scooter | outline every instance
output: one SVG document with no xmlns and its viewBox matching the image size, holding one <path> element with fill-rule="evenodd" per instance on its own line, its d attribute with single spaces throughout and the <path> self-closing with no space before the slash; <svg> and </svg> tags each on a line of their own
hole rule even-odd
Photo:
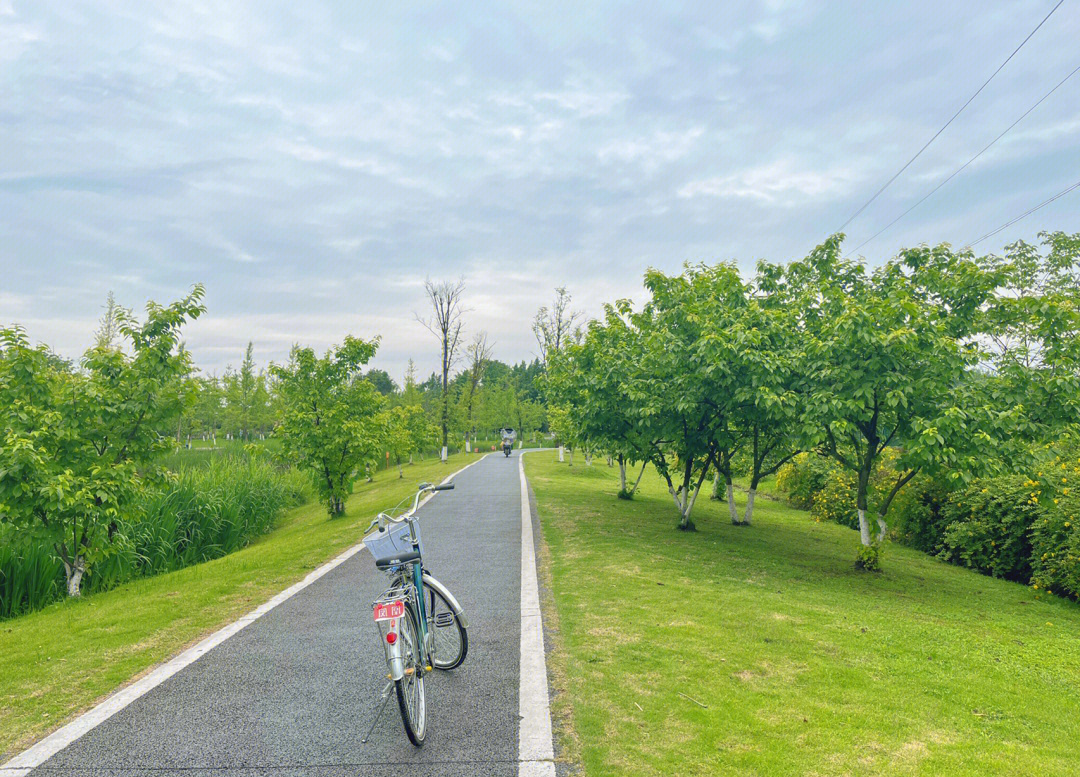
<svg viewBox="0 0 1080 777">
<path fill-rule="evenodd" d="M 509 457 L 511 454 L 513 443 L 511 440 L 507 439 L 502 441 L 502 448 L 505 456 Z"/>
</svg>

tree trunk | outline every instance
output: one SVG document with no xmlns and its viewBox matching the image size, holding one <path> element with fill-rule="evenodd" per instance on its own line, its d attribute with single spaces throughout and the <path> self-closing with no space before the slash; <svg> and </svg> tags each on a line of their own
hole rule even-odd
<svg viewBox="0 0 1080 777">
<path fill-rule="evenodd" d="M 558 460 L 560 463 L 564 462 L 564 448 L 561 444 L 558 448 Z"/>
<path fill-rule="evenodd" d="M 860 536 L 861 543 L 865 546 L 870 546 L 872 543 L 871 531 L 867 515 L 868 509 L 868 491 L 869 471 L 861 471 L 858 476 L 857 493 L 857 506 Z"/>
<path fill-rule="evenodd" d="M 858 510 L 858 515 L 861 545 L 868 546 L 872 544 L 870 529 L 865 508 L 860 507 Z"/>
<path fill-rule="evenodd" d="M 739 525 L 740 521 L 734 498 L 734 490 L 730 476 L 725 475 L 725 480 L 730 519 L 733 525 Z"/>
<path fill-rule="evenodd" d="M 574 452 L 572 448 L 569 451 L 569 466 L 573 467 L 573 454 Z"/>
<path fill-rule="evenodd" d="M 756 487 L 751 487 L 747 495 L 747 504 L 743 521 L 743 525 L 751 525 L 754 502 L 756 493 Z"/>
<path fill-rule="evenodd" d="M 722 475 L 719 471 L 714 475 L 712 490 L 711 489 L 710 499 L 718 501 L 724 497 L 724 493 L 722 493 L 721 484 L 722 482 L 723 484 Z"/>
<path fill-rule="evenodd" d="M 586 466 L 591 466 L 592 460 L 592 455 L 590 451 L 585 451 L 585 462 Z"/>
<path fill-rule="evenodd" d="M 619 465 L 620 483 L 620 493 L 627 494 L 626 466 L 624 458 L 620 455 L 618 461 Z"/>
<path fill-rule="evenodd" d="M 85 559 L 80 555 L 76 555 L 73 565 L 63 561 L 65 571 L 67 594 L 70 597 L 79 597 L 81 594 L 81 583 L 85 570 Z"/>
</svg>

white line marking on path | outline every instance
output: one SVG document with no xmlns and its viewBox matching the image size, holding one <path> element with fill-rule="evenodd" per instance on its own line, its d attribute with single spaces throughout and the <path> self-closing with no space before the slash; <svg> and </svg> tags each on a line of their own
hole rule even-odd
<svg viewBox="0 0 1080 777">
<path fill-rule="evenodd" d="M 519 473 L 521 489 L 521 626 L 519 712 L 520 717 L 519 740 L 519 777 L 555 777 L 555 768 L 543 632 L 535 558 L 532 519 L 527 481 L 523 465 L 524 451 L 519 456 Z"/>
<path fill-rule="evenodd" d="M 254 610 L 210 635 L 195 645 L 155 668 L 138 680 L 118 691 L 96 706 L 0 766 L 0 777 L 24 777 L 32 770 L 109 718 L 174 675 L 247 626 L 309 586 L 360 551 L 364 546 L 362 542 L 349 548 L 332 560 L 309 573 L 304 579 L 278 594 Z M 448 476 L 441 482 L 445 484 L 462 472 L 487 457 L 482 456 Z M 427 494 L 420 504 L 421 507 L 439 492 Z"/>
</svg>

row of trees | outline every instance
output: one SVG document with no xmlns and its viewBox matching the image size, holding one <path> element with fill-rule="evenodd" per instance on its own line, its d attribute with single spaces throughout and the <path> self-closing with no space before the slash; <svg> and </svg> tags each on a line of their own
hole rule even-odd
<svg viewBox="0 0 1080 777">
<path fill-rule="evenodd" d="M 493 359 L 491 346 L 482 332 L 464 347 L 465 367 L 454 374 L 461 311 L 449 317 L 450 351 L 443 356 L 444 371 L 419 384 L 412 363 L 400 389 L 385 371 L 366 368 L 379 343 L 350 337 L 321 357 L 309 348 L 294 347 L 287 363 L 257 371 L 250 342 L 238 370 L 228 369 L 221 378 L 198 375 L 181 338 L 183 326 L 203 314 L 203 288 L 197 285 L 188 296 L 166 307 L 149 302 L 142 322 L 110 296 L 94 344 L 77 364 L 58 357 L 45 346 L 32 346 L 24 330 L 16 326 L 0 329 L 0 524 L 6 542 L 52 546 L 64 567 L 68 594 L 77 596 L 88 567 L 116 550 L 113 540 L 149 489 L 164 484 L 169 475 L 160 464 L 160 455 L 190 437 L 251 439 L 272 435 L 280 439 L 282 461 L 309 473 L 331 516 L 341 514 L 354 481 L 384 463 L 401 466 L 413 456 L 454 438 L 472 441 L 510 423 L 526 434 L 542 429 L 547 421 L 537 383 L 544 366 L 538 361 L 511 366 Z"/>
<path fill-rule="evenodd" d="M 1019 242 L 1002 256 L 979 257 L 946 246 L 911 248 L 874 270 L 842 257 L 842 235 L 833 236 L 803 260 L 785 264 L 759 263 L 755 275 L 745 280 L 732 264 L 690 265 L 677 277 L 650 270 L 644 280 L 652 298 L 638 310 L 626 299 L 607 306 L 602 320 L 591 322 L 583 341 L 559 350 L 548 375 L 553 425 L 565 440 L 613 455 L 623 472 L 623 496 L 632 495 L 625 473 L 627 465 L 651 463 L 665 480 L 678 511 L 680 528 L 691 529 L 694 502 L 710 474 L 726 483 L 732 523 L 750 525 L 757 484 L 802 450 L 829 457 L 855 475 L 862 566 L 875 567 L 893 498 L 919 473 L 963 482 L 994 471 L 1023 466 L 1032 441 L 1054 438 L 1076 421 L 1080 395 L 1080 235 L 1042 234 L 1042 248 Z M 892 478 L 872 517 L 868 498 L 870 478 L 887 449 L 897 454 Z M 749 480 L 746 513 L 737 515 L 730 485 L 740 474 Z"/>
</svg>

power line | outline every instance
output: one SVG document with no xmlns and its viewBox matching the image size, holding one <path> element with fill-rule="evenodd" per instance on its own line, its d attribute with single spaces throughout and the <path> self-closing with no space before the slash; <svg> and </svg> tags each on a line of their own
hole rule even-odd
<svg viewBox="0 0 1080 777">
<path fill-rule="evenodd" d="M 1058 2 L 1050 11 L 1016 48 L 979 88 L 925 144 L 919 151 L 900 168 L 897 172 L 838 229 L 833 232 L 842 232 L 847 225 L 858 216 L 907 169 L 960 114 L 981 92 L 1042 26 L 1065 0 L 1058 0 Z"/>
<path fill-rule="evenodd" d="M 1080 66 L 1078 66 L 1048 92 L 1044 95 L 1008 127 L 977 153 L 915 203 L 872 236 L 850 251 L 847 256 L 854 254 L 864 246 L 878 237 L 915 209 L 976 160 L 991 147 L 1009 132 L 1060 87 L 1080 70 Z"/>
<path fill-rule="evenodd" d="M 964 245 L 964 248 L 971 248 L 986 239 L 993 236 L 1042 208 L 1074 190 L 1080 188 L 1080 180 L 1064 190 L 1037 205 L 1020 215 L 1012 219 L 1001 226 L 975 240 Z"/>
</svg>

